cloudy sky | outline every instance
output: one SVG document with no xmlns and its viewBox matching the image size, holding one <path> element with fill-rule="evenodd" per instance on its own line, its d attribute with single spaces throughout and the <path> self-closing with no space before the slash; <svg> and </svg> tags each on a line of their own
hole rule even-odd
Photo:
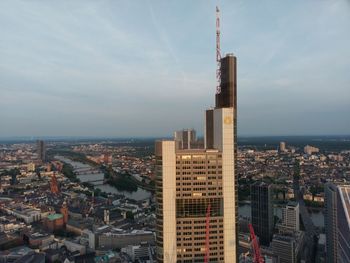
<svg viewBox="0 0 350 263">
<path fill-rule="evenodd" d="M 0 5 L 0 136 L 168 136 L 176 129 L 195 128 L 201 133 L 204 121 L 204 110 L 214 104 L 215 82 L 215 5 L 219 2 L 221 8 L 222 42 L 222 53 L 235 53 L 238 59 L 238 115 L 239 135 L 350 134 L 350 0 L 228 1 L 205 1 L 201 0 L 185 1 L 120 0 L 110 1 L 33 1 L 1 0 Z"/>
</svg>

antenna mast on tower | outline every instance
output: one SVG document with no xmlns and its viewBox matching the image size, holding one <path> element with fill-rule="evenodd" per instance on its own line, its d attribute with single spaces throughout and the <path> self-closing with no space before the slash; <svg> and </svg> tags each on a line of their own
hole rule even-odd
<svg viewBox="0 0 350 263">
<path fill-rule="evenodd" d="M 217 83 L 216 90 L 216 94 L 220 94 L 221 92 L 221 74 L 220 70 L 221 64 L 221 59 L 220 40 L 220 11 L 217 5 L 216 8 L 216 59 L 217 63 L 216 76 Z"/>
</svg>

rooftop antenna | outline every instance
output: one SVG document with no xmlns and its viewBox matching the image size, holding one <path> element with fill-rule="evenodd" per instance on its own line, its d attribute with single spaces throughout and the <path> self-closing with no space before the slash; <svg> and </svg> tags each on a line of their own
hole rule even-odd
<svg viewBox="0 0 350 263">
<path fill-rule="evenodd" d="M 220 94 L 221 92 L 221 74 L 220 70 L 221 64 L 221 59 L 220 40 L 220 11 L 218 6 L 216 6 L 216 60 L 217 64 L 216 75 L 216 79 L 217 83 L 216 88 L 216 94 Z"/>
</svg>

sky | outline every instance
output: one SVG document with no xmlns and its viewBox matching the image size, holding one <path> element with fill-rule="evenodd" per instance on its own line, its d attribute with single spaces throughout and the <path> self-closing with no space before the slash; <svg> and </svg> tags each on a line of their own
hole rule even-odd
<svg viewBox="0 0 350 263">
<path fill-rule="evenodd" d="M 249 0 L 221 1 L 183 0 L 155 1 L 151 0 L 67 1 L 1 0 L 0 5 L 0 137 L 19 136 L 71 136 L 148 137 L 171 136 L 174 130 L 185 128 L 195 128 L 201 135 L 204 125 L 204 110 L 214 105 L 216 63 L 215 58 L 215 6 L 219 4 L 221 11 L 221 54 L 234 53 L 238 61 L 238 134 L 242 136 L 267 135 L 307 135 L 350 134 L 350 0 Z"/>
</svg>

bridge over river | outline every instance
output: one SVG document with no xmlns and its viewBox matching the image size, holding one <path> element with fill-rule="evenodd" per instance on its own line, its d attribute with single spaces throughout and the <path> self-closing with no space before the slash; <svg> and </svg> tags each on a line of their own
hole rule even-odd
<svg viewBox="0 0 350 263">
<path fill-rule="evenodd" d="M 139 187 L 138 187 L 137 191 L 134 192 L 120 191 L 116 188 L 106 183 L 104 177 L 104 173 L 99 169 L 88 164 L 80 162 L 74 161 L 66 157 L 57 155 L 55 159 L 59 160 L 72 166 L 75 173 L 81 182 L 87 182 L 92 184 L 96 188 L 97 188 L 106 193 L 110 193 L 119 195 L 123 195 L 128 198 L 136 200 L 142 200 L 146 199 L 151 198 L 152 194 L 148 191 Z"/>
</svg>

